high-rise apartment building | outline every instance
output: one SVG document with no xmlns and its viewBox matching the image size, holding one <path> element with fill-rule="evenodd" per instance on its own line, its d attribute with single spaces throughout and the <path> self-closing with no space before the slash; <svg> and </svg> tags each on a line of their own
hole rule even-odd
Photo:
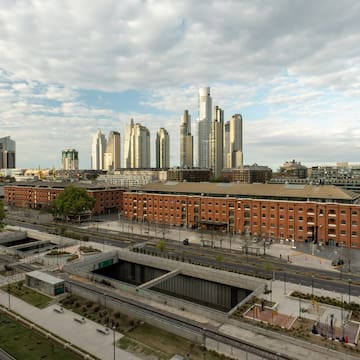
<svg viewBox="0 0 360 360">
<path fill-rule="evenodd" d="M 5 169 L 15 168 L 16 162 L 15 163 L 16 157 L 16 145 L 15 141 L 10 139 L 10 136 L 5 136 L 7 137 L 0 138 L 0 168 Z"/>
<path fill-rule="evenodd" d="M 160 128 L 157 133 L 156 136 L 156 168 L 161 169 L 168 169 L 170 166 L 170 142 L 169 135 L 166 129 L 162 128 Z"/>
<path fill-rule="evenodd" d="M 211 127 L 212 115 L 211 113 L 212 109 L 212 100 L 210 94 L 210 87 L 204 87 L 199 89 L 198 102 L 198 137 L 197 152 L 198 166 L 201 168 L 209 168 L 209 136 Z"/>
<path fill-rule="evenodd" d="M 231 159 L 231 168 L 237 168 L 243 166 L 243 125 L 242 118 L 241 114 L 234 114 L 230 120 L 230 127 L 229 152 Z"/>
<path fill-rule="evenodd" d="M 62 151 L 62 161 L 61 159 L 62 165 L 62 170 L 78 170 L 79 168 L 79 162 L 78 151 L 74 149 L 67 149 Z"/>
<path fill-rule="evenodd" d="M 150 133 L 148 129 L 144 126 L 138 123 L 134 123 L 134 119 L 131 119 L 125 130 L 124 149 L 124 164 L 126 168 L 150 168 L 151 164 L 150 163 Z"/>
<path fill-rule="evenodd" d="M 131 139 L 133 132 L 134 125 L 134 121 L 132 118 L 128 124 L 127 124 L 125 128 L 124 141 L 124 167 L 127 168 L 131 168 L 131 155 L 133 151 L 132 146 Z"/>
<path fill-rule="evenodd" d="M 211 124 L 211 128 L 209 138 L 209 166 L 212 170 L 215 177 L 219 177 L 223 168 L 223 155 L 224 123 L 224 111 L 216 105 L 214 111 L 214 118 Z"/>
<path fill-rule="evenodd" d="M 180 131 L 180 168 L 189 167 L 193 167 L 193 137 L 191 134 L 191 117 L 188 110 L 184 110 L 181 120 Z"/>
<path fill-rule="evenodd" d="M 131 168 L 150 168 L 151 165 L 150 160 L 151 159 L 150 154 L 150 133 L 148 129 L 144 126 L 138 123 L 136 123 L 133 129 L 133 135 L 131 139 L 133 152 L 131 158 Z"/>
<path fill-rule="evenodd" d="M 95 170 L 103 170 L 104 168 L 104 155 L 106 147 L 106 139 L 104 134 L 102 134 L 100 129 L 98 129 L 97 133 L 93 136 L 92 143 L 92 152 L 91 159 L 92 169 Z"/>
<path fill-rule="evenodd" d="M 120 154 L 120 133 L 115 131 L 110 131 L 104 156 L 104 168 L 106 171 L 120 169 L 121 165 Z"/>
<path fill-rule="evenodd" d="M 230 121 L 227 121 L 224 125 L 224 138 L 223 165 L 224 168 L 231 168 L 231 164 L 230 147 Z"/>
</svg>

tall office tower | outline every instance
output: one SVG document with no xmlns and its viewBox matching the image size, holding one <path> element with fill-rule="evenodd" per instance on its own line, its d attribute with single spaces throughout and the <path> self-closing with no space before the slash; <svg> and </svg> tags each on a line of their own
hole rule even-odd
<svg viewBox="0 0 360 360">
<path fill-rule="evenodd" d="M 161 169 L 168 169 L 170 166 L 170 140 L 169 135 L 166 129 L 162 128 L 160 128 L 157 133 L 156 136 L 156 168 Z"/>
<path fill-rule="evenodd" d="M 212 100 L 210 96 L 210 87 L 204 87 L 199 89 L 198 106 L 198 154 L 198 166 L 201 168 L 209 168 L 209 137 L 211 125 L 212 117 L 211 111 L 212 109 Z"/>
<path fill-rule="evenodd" d="M 242 118 L 241 114 L 234 114 L 230 120 L 230 144 L 229 151 L 231 158 L 231 168 L 237 168 L 243 166 L 243 133 Z"/>
<path fill-rule="evenodd" d="M 148 129 L 140 124 L 136 123 L 132 130 L 130 141 L 130 156 L 131 160 L 130 167 L 133 168 L 150 168 L 151 164 L 150 163 L 150 133 Z"/>
<path fill-rule="evenodd" d="M 62 169 L 65 170 L 78 170 L 79 168 L 79 164 L 78 151 L 74 149 L 67 149 L 62 151 Z"/>
<path fill-rule="evenodd" d="M 214 115 L 215 115 L 214 119 L 211 124 L 211 128 L 209 138 L 209 166 L 213 171 L 213 175 L 218 178 L 223 168 L 223 149 L 224 127 L 224 113 L 222 109 L 215 105 L 214 111 Z"/>
<path fill-rule="evenodd" d="M 134 121 L 135 120 L 131 119 L 129 124 L 127 124 L 125 128 L 124 141 L 124 167 L 127 168 L 131 168 L 131 155 L 133 151 L 131 147 L 131 139 L 133 132 L 134 125 Z"/>
<path fill-rule="evenodd" d="M 230 121 L 227 121 L 224 125 L 224 151 L 223 156 L 224 154 L 223 162 L 224 168 L 231 168 L 231 158 L 229 153 L 230 151 Z"/>
<path fill-rule="evenodd" d="M 102 134 L 100 129 L 98 129 L 97 133 L 93 136 L 92 143 L 92 154 L 91 158 L 92 168 L 94 170 L 103 170 L 104 168 L 104 156 L 106 145 L 106 139 L 104 134 Z"/>
<path fill-rule="evenodd" d="M 0 169 L 6 169 L 15 168 L 16 161 L 16 145 L 15 141 L 10 139 L 10 136 L 5 136 L 7 137 L 0 138 Z"/>
<path fill-rule="evenodd" d="M 120 169 L 120 162 L 121 164 L 120 155 L 120 133 L 115 131 L 110 131 L 106 148 L 104 155 L 104 168 L 106 171 Z"/>
<path fill-rule="evenodd" d="M 180 168 L 189 167 L 193 167 L 193 137 L 191 134 L 191 117 L 188 112 L 188 110 L 184 110 L 184 114 L 182 115 L 180 129 Z"/>
</svg>

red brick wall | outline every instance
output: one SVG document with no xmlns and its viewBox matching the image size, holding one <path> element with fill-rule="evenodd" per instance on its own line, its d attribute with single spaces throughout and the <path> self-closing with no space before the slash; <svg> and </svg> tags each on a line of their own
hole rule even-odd
<svg viewBox="0 0 360 360">
<path fill-rule="evenodd" d="M 202 222 L 226 223 L 225 228 L 236 233 L 248 232 L 253 236 L 280 239 L 294 239 L 298 241 L 305 241 L 317 235 L 318 241 L 326 243 L 328 241 L 349 246 L 360 248 L 360 205 L 328 203 L 277 201 L 242 199 L 238 199 L 231 197 L 212 197 L 184 195 L 152 194 L 129 192 L 124 192 L 124 198 L 123 213 L 126 218 L 159 223 L 164 223 L 178 226 L 182 224 L 189 227 L 197 227 Z"/>
</svg>

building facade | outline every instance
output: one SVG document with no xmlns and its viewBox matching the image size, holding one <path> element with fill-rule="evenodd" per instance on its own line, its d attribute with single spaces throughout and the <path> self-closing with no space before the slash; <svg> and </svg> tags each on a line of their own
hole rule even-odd
<svg viewBox="0 0 360 360">
<path fill-rule="evenodd" d="M 0 138 L 0 169 L 14 169 L 16 166 L 16 144 L 14 140 L 11 140 L 10 136 L 5 136 L 7 137 Z"/>
<path fill-rule="evenodd" d="M 38 181 L 36 182 L 14 183 L 4 186 L 4 203 L 10 206 L 39 209 L 45 209 L 49 208 L 54 200 L 69 184 L 68 183 L 48 182 Z M 95 198 L 96 202 L 92 210 L 92 214 L 95 215 L 105 214 L 114 212 L 117 213 L 122 211 L 123 195 L 124 189 L 120 187 L 107 184 L 92 184 L 76 182 L 70 184 L 73 186 L 81 187 L 85 188 L 88 195 Z"/>
<path fill-rule="evenodd" d="M 95 170 L 103 170 L 104 168 L 104 155 L 106 147 L 106 139 L 104 134 L 102 134 L 100 129 L 98 129 L 97 133 L 93 136 L 92 143 L 92 152 L 91 159 L 92 169 Z"/>
<path fill-rule="evenodd" d="M 156 168 L 159 169 L 168 169 L 170 166 L 170 140 L 169 135 L 166 129 L 162 128 L 160 128 L 157 133 L 156 138 Z"/>
<path fill-rule="evenodd" d="M 79 160 L 78 151 L 74 149 L 67 149 L 62 151 L 62 161 L 61 159 L 62 166 L 62 170 L 78 170 L 79 168 Z"/>
<path fill-rule="evenodd" d="M 124 145 L 124 167 L 133 169 L 140 168 L 150 168 L 151 157 L 150 156 L 150 133 L 148 129 L 144 126 L 139 123 L 134 123 L 134 119 L 131 119 L 125 130 Z"/>
<path fill-rule="evenodd" d="M 266 166 L 260 166 L 256 164 L 251 165 L 246 165 L 238 168 L 224 169 L 221 173 L 221 179 L 232 182 L 249 183 L 266 183 L 270 181 L 272 176 L 272 169 Z"/>
<path fill-rule="evenodd" d="M 172 181 L 183 182 L 183 181 L 190 182 L 198 182 L 209 181 L 213 175 L 212 171 L 210 169 L 188 168 L 172 168 L 167 171 L 167 179 L 168 181 Z"/>
<path fill-rule="evenodd" d="M 184 168 L 185 167 L 193 167 L 193 137 L 191 133 L 191 117 L 188 110 L 184 110 L 181 120 L 180 131 L 180 167 Z"/>
<path fill-rule="evenodd" d="M 215 105 L 214 112 L 214 118 L 211 124 L 211 128 L 209 136 L 209 166 L 212 170 L 215 178 L 219 177 L 223 168 L 223 152 L 224 146 L 223 142 L 224 132 L 224 113 L 222 109 Z"/>
<path fill-rule="evenodd" d="M 198 228 L 198 227 L 265 238 L 320 242 L 325 244 L 342 245 L 347 247 L 360 248 L 360 195 L 342 190 L 334 186 L 305 186 L 258 184 L 240 184 L 184 183 L 150 184 L 141 187 L 139 191 L 124 192 L 123 216 L 134 220 Z"/>
<path fill-rule="evenodd" d="M 120 144 L 121 140 L 120 133 L 116 131 L 110 131 L 104 155 L 104 170 L 109 171 L 113 171 L 117 169 L 120 169 L 121 165 L 121 161 Z"/>
<path fill-rule="evenodd" d="M 198 167 L 203 168 L 209 168 L 209 136 L 211 127 L 212 115 L 212 99 L 210 95 L 210 87 L 204 87 L 199 89 L 198 100 L 198 134 L 197 153 Z"/>
<path fill-rule="evenodd" d="M 243 125 L 242 116 L 239 114 L 235 114 L 231 117 L 230 122 L 229 145 L 229 157 L 231 161 L 231 168 L 235 168 L 243 166 Z"/>
</svg>

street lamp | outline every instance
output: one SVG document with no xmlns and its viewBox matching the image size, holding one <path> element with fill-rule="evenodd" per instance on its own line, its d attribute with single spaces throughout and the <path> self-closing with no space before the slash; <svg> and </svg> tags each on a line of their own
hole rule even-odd
<svg viewBox="0 0 360 360">
<path fill-rule="evenodd" d="M 311 283 L 312 291 L 312 300 L 314 297 L 314 276 L 312 275 Z"/>
<path fill-rule="evenodd" d="M 10 305 L 10 292 L 11 290 L 10 283 L 8 280 L 8 310 L 10 311 L 11 306 Z"/>
<path fill-rule="evenodd" d="M 350 305 L 351 297 L 351 281 L 353 280 L 349 279 L 348 282 L 348 301 Z"/>
<path fill-rule="evenodd" d="M 115 360 L 116 358 L 116 346 L 115 337 L 115 333 L 116 327 L 114 326 L 112 327 L 113 333 L 113 359 Z"/>
<path fill-rule="evenodd" d="M 286 293 L 286 272 L 284 272 L 284 296 Z"/>
</svg>

